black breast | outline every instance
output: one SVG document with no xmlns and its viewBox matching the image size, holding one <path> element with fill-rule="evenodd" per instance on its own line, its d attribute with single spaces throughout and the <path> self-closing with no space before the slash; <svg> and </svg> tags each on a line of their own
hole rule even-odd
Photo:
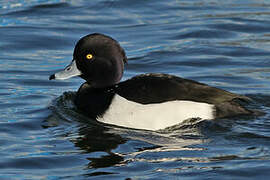
<svg viewBox="0 0 270 180">
<path fill-rule="evenodd" d="M 75 102 L 75 104 L 79 110 L 80 110 L 89 117 L 94 118 L 94 119 L 98 116 L 102 115 L 109 107 L 115 93 L 110 89 L 112 88 L 95 88 L 91 87 L 88 83 L 84 83 L 79 89 L 76 95 Z"/>
</svg>

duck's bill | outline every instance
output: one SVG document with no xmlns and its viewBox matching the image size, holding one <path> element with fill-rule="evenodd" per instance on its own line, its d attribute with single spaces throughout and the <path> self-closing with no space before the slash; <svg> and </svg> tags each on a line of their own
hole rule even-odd
<svg viewBox="0 0 270 180">
<path fill-rule="evenodd" d="M 49 80 L 57 79 L 62 80 L 70 78 L 76 76 L 80 76 L 82 74 L 80 70 L 77 67 L 76 62 L 75 60 L 71 60 L 73 61 L 62 71 L 58 72 L 54 74 L 49 77 Z"/>
</svg>

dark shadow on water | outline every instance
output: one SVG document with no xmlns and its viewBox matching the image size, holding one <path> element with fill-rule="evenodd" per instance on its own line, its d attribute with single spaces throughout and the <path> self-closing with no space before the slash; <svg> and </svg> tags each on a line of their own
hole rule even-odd
<svg viewBox="0 0 270 180">
<path fill-rule="evenodd" d="M 120 144 L 124 144 L 127 140 L 119 135 L 107 132 L 107 128 L 100 126 L 99 126 L 92 127 L 87 125 L 78 129 L 79 137 L 73 140 L 72 141 L 76 147 L 78 147 L 83 150 L 87 153 L 98 152 L 105 152 L 108 154 L 97 157 L 91 158 L 93 157 L 86 158 L 91 162 L 88 164 L 88 168 L 99 168 L 110 167 L 121 163 L 124 159 L 125 158 L 120 155 L 118 155 L 112 152 L 112 150 L 117 148 Z"/>
<path fill-rule="evenodd" d="M 79 148 L 84 158 L 89 161 L 87 165 L 81 165 L 85 170 L 84 177 L 100 176 L 118 174 L 118 173 L 108 170 L 102 168 L 105 168 L 123 165 L 126 163 L 123 155 L 112 152 L 115 149 L 120 145 L 126 143 L 128 140 L 120 135 L 114 133 L 110 133 L 107 128 L 102 125 L 95 122 L 85 122 L 85 120 L 80 121 L 78 125 L 70 130 L 68 126 L 73 123 L 77 124 L 79 118 L 74 120 L 74 122 L 69 122 L 61 120 L 60 121 L 58 116 L 58 123 L 53 122 L 49 122 L 52 126 L 64 126 L 63 131 L 68 131 L 63 133 L 68 135 L 66 136 L 70 136 L 69 141 L 73 143 L 76 148 Z M 69 131 L 75 131 L 76 136 L 69 135 Z M 45 121 L 50 121 L 54 118 L 50 117 L 51 118 Z M 47 126 L 43 128 L 51 128 Z M 43 122 L 47 124 L 48 122 Z"/>
</svg>

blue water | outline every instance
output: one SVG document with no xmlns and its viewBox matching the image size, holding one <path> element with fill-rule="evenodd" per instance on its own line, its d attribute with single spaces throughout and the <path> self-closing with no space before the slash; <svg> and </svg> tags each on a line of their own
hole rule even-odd
<svg viewBox="0 0 270 180">
<path fill-rule="evenodd" d="M 0 179 L 77 179 L 167 179 L 245 179 L 264 179 L 270 176 L 270 27 L 270 0 L 230 0 L 226 1 L 212 0 L 184 0 L 150 1 L 100 0 L 95 1 L 79 0 L 27 0 L 1 0 L 0 5 L 0 155 Z M 195 80 L 233 92 L 246 95 L 254 99 L 252 107 L 265 112 L 265 116 L 253 117 L 240 117 L 199 122 L 189 121 L 181 125 L 157 132 L 128 129 L 96 123 L 77 113 L 72 100 L 75 92 L 84 81 L 78 78 L 62 81 L 48 81 L 49 75 L 61 69 L 71 61 L 74 45 L 79 38 L 93 32 L 104 33 L 118 40 L 126 51 L 129 61 L 124 76 L 124 80 L 141 73 L 154 72 L 168 73 Z"/>
</svg>

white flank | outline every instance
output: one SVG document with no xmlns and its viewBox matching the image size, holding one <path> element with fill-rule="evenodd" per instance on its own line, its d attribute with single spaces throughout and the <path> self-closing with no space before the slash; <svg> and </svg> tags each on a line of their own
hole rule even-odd
<svg viewBox="0 0 270 180">
<path fill-rule="evenodd" d="M 180 123 L 187 119 L 192 118 L 210 119 L 214 119 L 214 113 L 215 109 L 214 105 L 209 104 L 205 103 L 201 103 L 190 101 L 171 101 L 162 103 L 150 104 L 146 104 L 146 105 L 130 101 L 116 94 L 113 99 L 111 104 L 106 112 L 102 116 L 97 118 L 98 121 L 109 124 L 131 128 L 151 130 L 157 130 L 172 126 Z"/>
</svg>

